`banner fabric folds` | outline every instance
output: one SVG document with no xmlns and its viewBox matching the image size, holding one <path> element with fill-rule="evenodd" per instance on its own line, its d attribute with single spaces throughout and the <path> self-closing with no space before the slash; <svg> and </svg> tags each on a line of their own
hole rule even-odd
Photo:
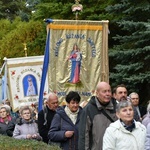
<svg viewBox="0 0 150 150">
<path fill-rule="evenodd" d="M 58 94 L 60 102 L 63 102 L 67 93 L 72 90 L 78 92 L 83 100 L 87 100 L 94 94 L 96 86 L 99 81 L 104 81 L 109 82 L 108 53 L 108 21 L 98 21 L 76 20 L 53 20 L 53 23 L 48 24 L 48 31 L 50 28 L 50 40 L 49 42 L 50 46 L 49 53 L 50 53 L 49 57 L 50 63 L 49 61 L 48 74 L 49 90 Z"/>
<path fill-rule="evenodd" d="M 26 105 L 30 105 L 30 106 L 34 105 L 38 105 L 40 88 L 41 78 L 42 74 L 43 66 L 42 67 L 44 57 L 42 56 L 32 56 L 34 57 L 29 57 L 11 58 L 6 60 L 7 64 L 8 85 L 10 96 L 10 101 L 12 105 L 13 111 L 17 111 L 20 107 L 21 106 Z M 45 77 L 45 85 L 43 91 L 43 97 L 45 97 L 46 99 L 48 92 L 48 84 L 47 77 Z"/>
</svg>

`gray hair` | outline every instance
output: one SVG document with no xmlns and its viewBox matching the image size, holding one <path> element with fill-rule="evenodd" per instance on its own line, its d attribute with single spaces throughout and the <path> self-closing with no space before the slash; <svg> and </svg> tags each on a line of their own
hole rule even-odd
<svg viewBox="0 0 150 150">
<path fill-rule="evenodd" d="M 5 104 L 5 105 L 0 106 L 0 110 L 4 108 L 6 111 L 6 112 L 10 114 L 11 109 L 10 106 Z"/>
<path fill-rule="evenodd" d="M 150 114 L 150 99 L 147 106 L 147 112 L 149 112 Z"/>
<path fill-rule="evenodd" d="M 19 112 L 22 116 L 24 110 L 29 110 L 31 114 L 32 112 L 31 108 L 27 105 L 24 106 L 21 106 L 19 110 Z"/>
<path fill-rule="evenodd" d="M 133 109 L 133 105 L 132 102 L 125 100 L 123 100 L 119 102 L 116 107 L 116 112 L 120 112 L 121 109 L 126 107 L 131 106 Z"/>
<path fill-rule="evenodd" d="M 130 93 L 129 97 L 131 98 L 132 95 L 137 95 L 139 97 L 138 93 L 134 92 L 133 92 L 131 93 Z"/>
</svg>

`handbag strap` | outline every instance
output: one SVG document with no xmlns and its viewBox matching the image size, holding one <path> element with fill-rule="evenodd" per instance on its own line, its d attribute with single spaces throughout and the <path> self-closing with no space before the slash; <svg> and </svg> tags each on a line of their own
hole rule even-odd
<svg viewBox="0 0 150 150">
<path fill-rule="evenodd" d="M 102 107 L 102 111 L 101 111 L 111 122 L 115 122 L 114 121 L 106 112 Z"/>
</svg>

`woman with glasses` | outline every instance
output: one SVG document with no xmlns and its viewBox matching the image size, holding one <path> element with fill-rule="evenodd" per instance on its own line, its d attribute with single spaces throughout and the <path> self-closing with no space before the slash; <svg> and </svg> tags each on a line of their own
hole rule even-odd
<svg viewBox="0 0 150 150">
<path fill-rule="evenodd" d="M 13 137 L 17 139 L 29 139 L 40 140 L 38 141 L 42 140 L 41 136 L 39 135 L 37 123 L 35 121 L 31 116 L 32 116 L 32 111 L 30 107 L 28 106 L 22 106 L 19 111 L 20 113 L 21 118 L 20 119 L 16 125 L 15 126 L 14 132 L 13 133 Z"/>
</svg>

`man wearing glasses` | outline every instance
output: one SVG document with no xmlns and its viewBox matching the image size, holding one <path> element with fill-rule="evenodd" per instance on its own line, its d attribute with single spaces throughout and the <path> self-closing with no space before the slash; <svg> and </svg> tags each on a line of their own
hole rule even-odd
<svg viewBox="0 0 150 150">
<path fill-rule="evenodd" d="M 145 107 L 139 105 L 139 97 L 138 93 L 134 92 L 132 92 L 129 96 L 130 99 L 132 103 L 135 108 L 140 119 L 141 122 L 142 120 L 142 118 L 146 113 L 147 112 Z"/>
</svg>

